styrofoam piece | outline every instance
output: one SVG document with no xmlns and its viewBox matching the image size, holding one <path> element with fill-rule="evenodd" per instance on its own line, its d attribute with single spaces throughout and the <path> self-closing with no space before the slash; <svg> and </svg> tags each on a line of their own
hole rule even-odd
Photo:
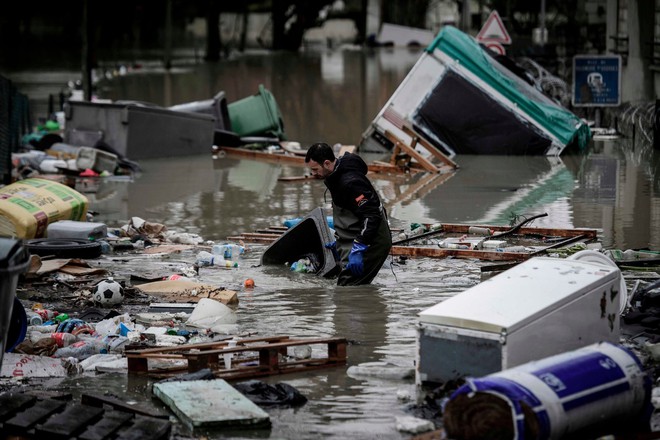
<svg viewBox="0 0 660 440">
<path fill-rule="evenodd" d="M 55 358 L 43 356 L 14 353 L 4 353 L 4 358 L 0 370 L 0 377 L 26 378 L 65 377 L 69 374 L 59 358 Z"/>
<path fill-rule="evenodd" d="M 91 222 L 67 220 L 61 220 L 50 224 L 47 226 L 47 234 L 48 238 L 65 238 L 72 239 L 95 240 L 102 239 L 107 237 L 107 225 L 99 222 Z"/>
<path fill-rule="evenodd" d="M 167 405 L 189 429 L 204 427 L 231 425 L 261 425 L 270 423 L 270 417 L 267 413 L 222 379 L 206 380 L 156 383 L 153 387 L 153 393 Z"/>
</svg>

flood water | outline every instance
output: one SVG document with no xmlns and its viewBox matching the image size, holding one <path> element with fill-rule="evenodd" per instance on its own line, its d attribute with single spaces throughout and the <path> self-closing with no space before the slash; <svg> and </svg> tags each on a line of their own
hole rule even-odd
<svg viewBox="0 0 660 440">
<path fill-rule="evenodd" d="M 459 171 L 446 175 L 372 176 L 387 208 L 394 227 L 405 227 L 412 222 L 509 224 L 514 219 L 547 212 L 532 225 L 562 228 L 581 227 L 602 229 L 603 247 L 660 249 L 660 155 L 647 145 L 633 145 L 626 139 L 594 141 L 586 154 L 557 158 L 529 157 L 458 156 Z M 295 337 L 345 337 L 352 341 L 348 349 L 348 366 L 377 361 L 413 369 L 415 357 L 416 313 L 479 282 L 479 269 L 472 261 L 417 259 L 400 265 L 388 262 L 371 286 L 337 288 L 332 281 L 288 271 L 285 267 L 258 267 L 261 246 L 252 246 L 238 270 L 201 269 L 200 278 L 240 291 L 238 313 L 240 330 L 261 335 L 286 334 Z M 288 138 L 305 146 L 317 141 L 357 145 L 364 130 L 420 55 L 406 50 L 347 51 L 301 54 L 255 54 L 216 64 L 185 65 L 168 72 L 155 67 L 103 82 L 98 95 L 103 98 L 144 101 L 165 106 L 208 98 L 223 90 L 229 102 L 255 93 L 260 83 L 273 92 L 281 109 Z M 139 161 L 144 171 L 131 182 L 109 181 L 88 196 L 97 220 L 120 226 L 132 216 L 167 225 L 169 229 L 197 233 L 207 240 L 219 241 L 306 214 L 317 206 L 329 209 L 322 181 L 280 182 L 278 177 L 303 175 L 303 168 L 227 157 L 213 158 L 209 155 Z M 208 438 L 410 438 L 396 430 L 394 417 L 405 414 L 405 404 L 396 394 L 417 395 L 413 379 L 389 380 L 377 377 L 350 377 L 344 367 L 266 379 L 270 382 L 285 381 L 298 388 L 310 401 L 299 409 L 268 409 L 273 421 L 273 428 L 240 432 L 211 431 Z M 86 384 L 81 378 L 70 381 L 85 387 L 113 387 L 129 396 L 142 394 L 146 384 L 124 376 L 104 376 Z M 194 262 L 194 254 L 182 254 L 167 264 Z M 257 286 L 251 292 L 241 287 L 245 278 L 253 278 Z M 138 260 L 124 263 L 138 270 L 143 263 Z"/>
</svg>

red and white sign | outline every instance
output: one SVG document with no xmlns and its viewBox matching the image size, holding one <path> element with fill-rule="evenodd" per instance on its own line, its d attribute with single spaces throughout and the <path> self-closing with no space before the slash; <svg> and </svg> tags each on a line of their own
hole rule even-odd
<svg viewBox="0 0 660 440">
<path fill-rule="evenodd" d="M 485 42 L 481 44 L 483 44 L 489 49 L 496 53 L 500 55 L 506 55 L 506 51 L 502 44 L 497 42 Z"/>
<path fill-rule="evenodd" d="M 493 42 L 503 44 L 511 44 L 511 39 L 497 11 L 493 10 L 475 39 L 481 43 L 486 43 Z"/>
</svg>

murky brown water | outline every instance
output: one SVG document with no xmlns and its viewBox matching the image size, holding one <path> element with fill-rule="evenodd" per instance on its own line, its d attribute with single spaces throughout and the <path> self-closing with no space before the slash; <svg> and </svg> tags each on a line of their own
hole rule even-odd
<svg viewBox="0 0 660 440">
<path fill-rule="evenodd" d="M 660 249 L 659 154 L 644 146 L 631 146 L 620 140 L 594 142 L 588 154 L 558 158 L 465 156 L 454 158 L 461 168 L 451 176 L 373 177 L 396 227 L 413 222 L 432 222 L 508 224 L 514 215 L 550 214 L 534 223 L 539 226 L 601 228 L 604 247 Z M 342 336 L 354 341 L 349 348 L 349 366 L 372 361 L 384 361 L 403 367 L 414 367 L 417 312 L 479 282 L 479 269 L 471 262 L 459 260 L 410 260 L 406 265 L 386 265 L 371 287 L 338 288 L 330 281 L 290 272 L 286 268 L 258 267 L 260 247 L 255 245 L 237 270 L 201 269 L 201 279 L 240 290 L 239 323 L 242 331 L 299 336 Z M 415 61 L 419 53 L 404 51 L 361 52 L 349 50 L 324 54 L 256 54 L 225 63 L 178 68 L 169 73 L 155 69 L 105 82 L 99 94 L 105 98 L 146 101 L 165 106 L 207 98 L 224 89 L 229 102 L 254 93 L 260 83 L 273 92 L 282 111 L 287 136 L 305 145 L 318 140 L 334 143 L 354 144 Z M 98 212 L 97 220 L 120 226 L 132 215 L 164 224 L 171 229 L 197 233 L 208 240 L 220 241 L 229 236 L 304 215 L 317 206 L 330 207 L 325 201 L 322 181 L 279 182 L 278 177 L 303 175 L 302 168 L 227 158 L 213 159 L 209 156 L 140 161 L 144 172 L 132 182 L 104 182 L 96 193 L 90 194 L 90 209 Z M 301 409 L 269 409 L 274 427 L 245 433 L 212 432 L 210 438 L 409 438 L 395 429 L 395 416 L 404 415 L 404 403 L 396 399 L 399 390 L 415 395 L 413 380 L 396 381 L 370 377 L 348 377 L 345 367 L 268 379 L 285 381 L 298 388 L 310 399 Z M 127 396 L 143 393 L 145 384 L 120 376 L 95 380 L 86 386 L 84 378 L 71 381 L 83 387 L 108 386 Z M 253 277 L 257 287 L 252 291 L 241 290 L 244 279 Z M 192 263 L 194 254 L 181 254 L 180 261 Z"/>
</svg>

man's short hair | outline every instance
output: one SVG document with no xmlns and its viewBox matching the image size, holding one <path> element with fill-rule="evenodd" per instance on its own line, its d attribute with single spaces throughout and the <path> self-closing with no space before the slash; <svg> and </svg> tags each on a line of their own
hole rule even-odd
<svg viewBox="0 0 660 440">
<path fill-rule="evenodd" d="M 309 163 L 310 159 L 320 164 L 322 164 L 327 160 L 334 162 L 336 159 L 333 149 L 326 143 L 315 143 L 308 148 L 305 159 L 305 163 Z"/>
</svg>

